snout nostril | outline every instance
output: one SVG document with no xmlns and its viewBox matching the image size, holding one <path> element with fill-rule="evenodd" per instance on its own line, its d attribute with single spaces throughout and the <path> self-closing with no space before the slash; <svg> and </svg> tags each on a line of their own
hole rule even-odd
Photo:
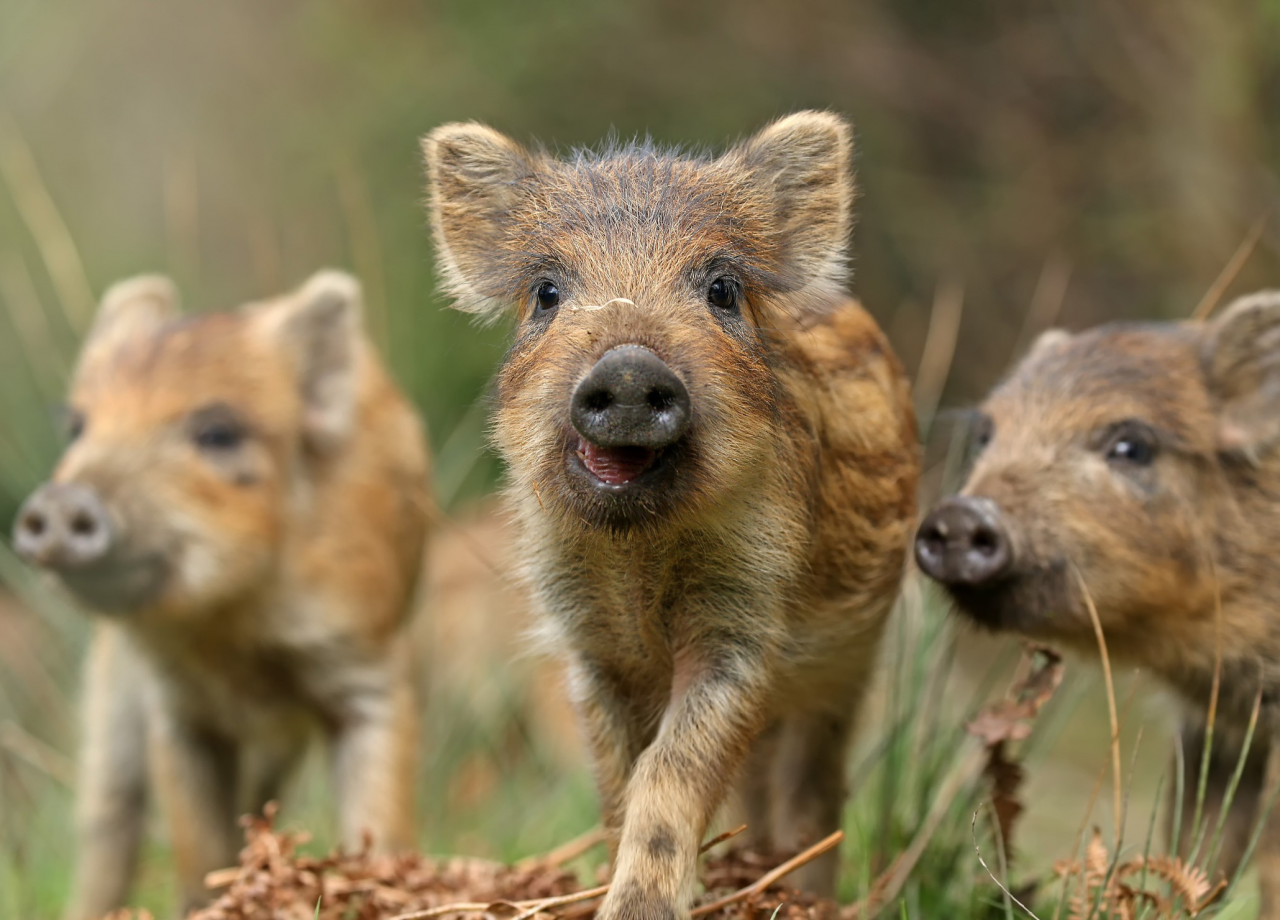
<svg viewBox="0 0 1280 920">
<path fill-rule="evenodd" d="M 62 572 L 95 564 L 105 558 L 112 548 L 113 528 L 108 510 L 92 488 L 83 483 L 47 483 L 31 496 L 20 511 L 14 527 L 14 548 L 27 560 L 39 566 Z"/>
<path fill-rule="evenodd" d="M 1012 549 L 1009 535 L 1001 519 L 999 508 L 991 500 L 969 497 L 957 497 L 941 501 L 922 522 L 916 542 L 916 558 L 924 572 L 944 584 L 971 588 L 993 584 L 1007 574 L 1012 563 Z"/>
<path fill-rule="evenodd" d="M 44 514 L 32 511 L 23 516 L 21 523 L 22 530 L 30 537 L 40 537 L 46 532 L 48 525 L 47 519 Z"/>
<path fill-rule="evenodd" d="M 94 535 L 98 528 L 98 523 L 96 519 L 87 512 L 81 511 L 74 514 L 70 522 L 70 529 L 73 534 L 80 537 L 88 537 Z"/>
<path fill-rule="evenodd" d="M 674 398 L 670 393 L 655 389 L 650 391 L 647 396 L 647 403 L 655 412 L 664 412 L 670 409 L 674 403 Z"/>
<path fill-rule="evenodd" d="M 690 401 L 686 387 L 666 363 L 650 350 L 640 345 L 616 346 L 604 354 L 578 384 L 572 397 L 570 418 L 575 429 L 585 440 L 599 447 L 640 447 L 656 451 L 674 444 L 688 429 L 690 414 Z"/>
<path fill-rule="evenodd" d="M 973 534 L 971 544 L 974 549 L 984 556 L 992 556 L 1000 549 L 1000 542 L 997 536 L 993 531 L 986 529 L 978 529 Z"/>
</svg>

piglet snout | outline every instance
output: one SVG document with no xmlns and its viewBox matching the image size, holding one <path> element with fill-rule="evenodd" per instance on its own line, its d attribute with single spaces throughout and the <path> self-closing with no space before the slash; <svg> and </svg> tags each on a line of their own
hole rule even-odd
<svg viewBox="0 0 1280 920">
<path fill-rule="evenodd" d="M 687 431 L 691 410 L 690 397 L 685 386 L 665 362 L 649 349 L 636 345 L 624 345 L 608 351 L 578 384 L 572 398 L 571 419 L 575 429 L 588 442 L 602 448 L 636 447 L 659 450 L 676 442 Z"/>
<path fill-rule="evenodd" d="M 926 516 L 919 529 L 915 543 L 915 554 L 920 567 L 926 574 L 945 585 L 979 587 L 998 580 L 1008 572 L 1012 563 L 1011 542 L 997 505 L 989 499 L 966 496 L 958 496 L 943 500 Z"/>
<path fill-rule="evenodd" d="M 29 497 L 20 510 L 15 524 L 14 543 L 16 551 L 29 562 L 53 569 L 74 569 L 87 567 L 103 560 L 112 546 L 113 529 L 105 507 L 95 491 L 86 485 L 75 483 L 50 483 L 42 487 Z"/>
</svg>

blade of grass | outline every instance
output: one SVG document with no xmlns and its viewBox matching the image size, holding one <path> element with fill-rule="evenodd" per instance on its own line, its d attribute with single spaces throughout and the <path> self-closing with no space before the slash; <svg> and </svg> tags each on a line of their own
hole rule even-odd
<svg viewBox="0 0 1280 920">
<path fill-rule="evenodd" d="M 1216 868 L 1221 841 L 1229 811 L 1239 786 L 1248 758 L 1260 712 L 1262 696 L 1262 683 L 1260 679 L 1259 685 L 1237 763 L 1219 808 L 1219 813 L 1215 829 L 1205 861 L 1205 870 L 1211 874 Z"/>
<path fill-rule="evenodd" d="M 918 426 L 923 436 L 929 431 L 951 369 L 963 310 L 963 288 L 957 281 L 947 280 L 940 283 L 935 295 L 927 334 L 914 386 L 915 406 Z"/>
<path fill-rule="evenodd" d="M 957 655 L 957 647 L 950 619 L 942 620 L 938 632 L 941 648 L 930 669 L 930 685 L 924 696 L 922 717 L 918 721 L 922 731 L 917 740 L 918 750 L 927 750 L 932 740 L 942 736 L 941 723 L 944 716 L 944 705 L 947 698 L 946 690 L 950 682 Z M 920 797 L 917 805 L 919 813 L 925 813 L 926 797 L 941 778 L 945 765 L 944 758 L 938 757 L 925 764 L 920 785 Z"/>
<path fill-rule="evenodd" d="M 449 508 L 469 476 L 483 457 L 486 451 L 485 430 L 488 414 L 488 398 L 483 395 L 471 403 L 435 454 L 435 480 L 438 505 L 443 509 Z"/>
<path fill-rule="evenodd" d="M 985 803 L 987 807 L 988 819 L 994 840 L 1001 876 L 1004 883 L 999 885 L 1002 893 L 1005 917 L 1009 920 L 1013 919 L 1013 898 L 1007 887 L 1007 883 L 1009 876 L 1009 864 L 1007 848 L 993 798 L 988 797 Z"/>
<path fill-rule="evenodd" d="M 338 197 L 353 263 L 364 287 L 370 334 L 381 351 L 386 352 L 390 337 L 390 318 L 387 304 L 385 266 L 375 210 L 365 177 L 353 163 L 344 158 L 338 161 L 335 170 Z"/>
<path fill-rule="evenodd" d="M 1111 731 L 1110 747 L 1113 776 L 1115 838 L 1117 845 L 1122 836 L 1122 828 L 1120 824 L 1122 805 L 1122 779 L 1119 744 L 1119 725 L 1111 666 L 1104 633 L 1096 608 L 1084 579 L 1078 568 L 1071 565 L 1086 604 L 1094 631 L 1100 654 L 1105 685 Z"/>
<path fill-rule="evenodd" d="M 75 243 L 57 207 L 43 182 L 33 156 L 16 124 L 7 113 L 0 112 L 0 174 L 18 211 L 37 246 L 71 328 L 81 334 L 87 329 L 94 311 L 95 299 Z"/>
<path fill-rule="evenodd" d="M 1273 748 L 1268 757 L 1265 788 L 1267 792 L 1266 804 L 1259 811 L 1248 843 L 1242 856 L 1240 863 L 1228 885 L 1224 899 L 1230 899 L 1238 882 L 1243 876 L 1265 828 L 1267 822 L 1280 794 L 1280 754 Z"/>
<path fill-rule="evenodd" d="M 1186 858 L 1192 865 L 1196 862 L 1206 829 L 1202 825 L 1208 777 L 1213 745 L 1213 739 L 1220 693 L 1223 645 L 1223 615 L 1220 585 L 1214 560 L 1211 554 L 1209 559 L 1215 587 L 1215 647 L 1214 668 L 1204 741 L 1201 754 L 1200 773 L 1198 777 L 1196 802 L 1191 831 L 1195 843 Z"/>
<path fill-rule="evenodd" d="M 248 215 L 246 223 L 247 240 L 254 270 L 255 283 L 258 289 L 264 291 L 273 291 L 281 289 L 286 284 L 283 267 L 283 260 L 279 230 L 265 209 L 256 210 Z"/>
<path fill-rule="evenodd" d="M 69 364 L 55 340 L 48 322 L 48 317 L 33 280 L 21 255 L 16 252 L 7 252 L 0 255 L 0 297 L 4 300 L 7 314 L 21 344 L 21 349 L 30 374 L 44 399 L 50 403 L 61 398 L 65 390 L 69 372 Z"/>
<path fill-rule="evenodd" d="M 1091 820 L 1092 814 L 1108 771 L 1112 763 L 1110 757 L 1099 770 L 1070 853 L 1070 859 L 1078 859 Z M 1071 873 L 1063 873 L 1062 887 L 1054 915 L 1054 920 L 1059 920 L 1063 907 L 1067 904 Z M 1120 716 L 1119 724 L 1123 727 L 1130 707 L 1135 695 L 1136 683 L 1126 700 L 1126 705 Z M 1082 886 L 1082 898 L 1088 895 Z"/>
<path fill-rule="evenodd" d="M 892 862 L 894 824 L 892 817 L 899 801 L 909 744 L 910 732 L 905 729 L 909 718 L 908 695 L 903 692 L 904 674 L 908 667 L 907 661 L 911 647 L 908 634 L 911 619 L 906 610 L 900 610 L 901 615 L 896 620 L 896 637 L 889 693 L 885 694 L 886 724 L 893 727 L 886 748 L 878 795 L 879 816 L 877 821 L 880 833 L 873 852 L 872 873 L 879 873 Z"/>
<path fill-rule="evenodd" d="M 1159 813 L 1158 805 L 1167 775 L 1162 771 L 1156 785 L 1155 800 L 1158 806 L 1153 808 L 1149 822 L 1148 830 L 1144 843 L 1143 858 L 1140 874 L 1138 890 L 1146 890 L 1149 862 L 1157 817 Z M 1144 902 L 1139 914 L 1138 920 L 1146 916 L 1152 908 L 1149 904 Z"/>
<path fill-rule="evenodd" d="M 199 181 L 196 162 L 188 150 L 178 152 L 172 152 L 165 157 L 163 175 L 163 195 L 167 257 L 170 270 L 186 283 L 198 288 L 200 275 L 200 210 Z"/>
<path fill-rule="evenodd" d="M 955 800 L 966 786 L 976 781 L 981 773 L 985 755 L 980 740 L 970 737 L 964 749 L 957 757 L 950 772 L 939 787 L 929 811 L 919 826 L 908 847 L 898 854 L 881 879 L 877 880 L 863 900 L 842 912 L 844 920 L 874 916 L 881 906 L 894 901 L 943 821 Z"/>
<path fill-rule="evenodd" d="M 1034 920 L 1039 920 L 1036 914 L 1026 905 L 1016 898 L 1000 880 L 991 871 L 981 853 L 980 845 L 976 833 L 976 823 L 979 812 L 975 810 L 971 824 L 971 830 L 975 852 L 982 867 L 1002 891 L 1006 897 L 1024 911 Z"/>
<path fill-rule="evenodd" d="M 1011 353 L 1015 357 L 1022 355 L 1030 345 L 1033 338 L 1053 325 L 1064 301 L 1072 271 L 1072 263 L 1061 251 L 1054 251 L 1047 258 L 1041 271 L 1022 327 Z"/>
<path fill-rule="evenodd" d="M 1093 910 L 1097 912 L 1103 895 L 1108 891 L 1119 867 L 1121 860 L 1123 841 L 1118 837 L 1114 842 L 1111 859 L 1109 860 L 1106 873 L 1099 886 L 1098 893 Z M 1132 781 L 1124 792 L 1121 812 L 1118 825 L 1122 834 L 1125 826 L 1129 801 L 1129 794 L 1132 788 Z M 1143 732 L 1140 725 L 1131 757 L 1130 778 L 1132 779 L 1135 770 Z M 1133 698 L 1132 688 L 1126 704 L 1125 711 L 1127 716 L 1128 707 Z"/>
<path fill-rule="evenodd" d="M 75 768 L 69 757 L 29 733 L 15 721 L 8 720 L 0 725 L 0 744 L 27 763 L 66 788 L 73 788 L 75 783 Z"/>
<path fill-rule="evenodd" d="M 1203 321 L 1209 318 L 1227 290 L 1254 250 L 1274 210 L 1273 204 L 1265 210 L 1255 221 L 1240 244 L 1194 310 L 1191 316 L 1192 321 Z"/>
</svg>

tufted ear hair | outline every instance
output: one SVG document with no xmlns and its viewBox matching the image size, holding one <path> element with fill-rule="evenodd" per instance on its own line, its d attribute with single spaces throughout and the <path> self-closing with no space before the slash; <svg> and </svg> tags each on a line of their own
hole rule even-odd
<svg viewBox="0 0 1280 920">
<path fill-rule="evenodd" d="M 1236 299 L 1209 325 L 1201 356 L 1207 384 L 1218 405 L 1219 417 L 1218 443 L 1220 449 L 1253 458 L 1260 452 L 1280 442 L 1280 290 L 1264 290 Z"/>
<path fill-rule="evenodd" d="M 363 341 L 363 312 L 361 287 L 356 278 L 342 271 L 324 270 L 313 275 L 295 293 L 260 306 L 258 319 L 266 333 L 285 354 L 296 369 L 304 410 L 302 429 L 304 441 L 308 447 L 322 453 L 340 446 L 354 431 L 358 403 L 358 364 Z"/>
<path fill-rule="evenodd" d="M 520 195 L 520 182 L 534 173 L 536 158 L 509 137 L 478 123 L 452 123 L 436 128 L 422 140 L 428 191 L 428 206 L 438 265 L 445 287 L 459 309 L 493 319 L 500 315 L 504 307 L 498 271 L 501 257 L 507 245 L 508 215 Z"/>
<path fill-rule="evenodd" d="M 1032 344 L 1023 360 L 1037 360 L 1057 351 L 1069 342 L 1073 334 L 1066 330 L 1058 328 L 1050 328 L 1040 333 Z"/>
<path fill-rule="evenodd" d="M 179 295 L 173 282 L 167 277 L 154 274 L 136 276 L 116 283 L 104 293 L 84 344 L 85 352 L 104 348 L 111 349 L 132 338 L 152 332 L 180 314 Z"/>
<path fill-rule="evenodd" d="M 849 238 L 852 228 L 855 189 L 852 163 L 853 145 L 851 124 L 833 113 L 818 111 L 803 111 L 781 118 L 730 150 L 724 157 L 754 174 L 772 200 L 788 273 L 796 276 L 800 285 L 831 296 L 841 296 L 847 278 Z"/>
</svg>

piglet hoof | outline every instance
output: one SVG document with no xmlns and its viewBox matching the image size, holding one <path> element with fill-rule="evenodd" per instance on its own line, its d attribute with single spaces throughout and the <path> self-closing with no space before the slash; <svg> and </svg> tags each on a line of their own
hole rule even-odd
<svg viewBox="0 0 1280 920">
<path fill-rule="evenodd" d="M 690 920 L 690 909 L 686 906 L 680 907 L 668 898 L 662 896 L 651 890 L 635 884 L 625 884 L 621 888 L 611 891 L 605 899 L 596 915 L 597 920 Z"/>
</svg>

